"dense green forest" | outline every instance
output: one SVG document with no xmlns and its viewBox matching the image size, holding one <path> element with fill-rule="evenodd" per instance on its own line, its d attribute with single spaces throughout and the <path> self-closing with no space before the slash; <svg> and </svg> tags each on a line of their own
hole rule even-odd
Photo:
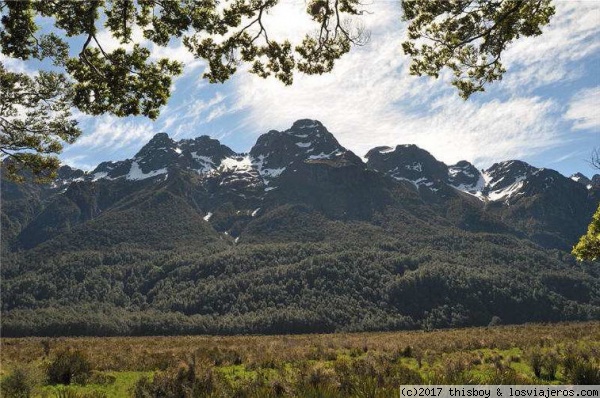
<svg viewBox="0 0 600 398">
<path fill-rule="evenodd" d="M 566 253 L 557 250 L 549 251 L 509 235 L 464 232 L 452 228 L 426 229 L 398 228 L 392 235 L 393 223 L 389 218 L 386 226 L 320 220 L 317 214 L 307 213 L 306 221 L 322 222 L 313 242 L 244 243 L 228 244 L 223 241 L 193 245 L 176 242 L 169 248 L 154 250 L 139 244 L 124 243 L 107 249 L 65 250 L 54 244 L 34 250 L 5 257 L 2 272 L 3 332 L 5 336 L 32 335 L 138 335 L 203 333 L 220 334 L 253 333 L 299 333 L 333 331 L 356 331 L 454 327 L 487 324 L 491 322 L 519 323 L 535 321 L 586 320 L 600 318 L 600 270 L 597 264 L 578 263 Z M 306 240 L 306 233 L 294 226 L 294 230 Z"/>
</svg>

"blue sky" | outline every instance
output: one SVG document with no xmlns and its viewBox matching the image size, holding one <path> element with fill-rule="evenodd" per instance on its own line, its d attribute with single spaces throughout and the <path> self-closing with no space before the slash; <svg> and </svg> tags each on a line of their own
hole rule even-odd
<svg viewBox="0 0 600 398">
<path fill-rule="evenodd" d="M 473 95 L 467 102 L 460 99 L 445 75 L 437 79 L 412 77 L 408 73 L 409 59 L 402 53 L 401 46 L 405 33 L 398 2 L 373 0 L 367 15 L 359 19 L 371 33 L 371 42 L 363 47 L 356 47 L 338 63 L 332 73 L 320 76 L 296 75 L 293 86 L 285 86 L 274 79 L 262 79 L 241 70 L 226 84 L 211 85 L 201 77 L 205 63 L 193 58 L 179 42 L 167 48 L 153 47 L 153 57 L 166 56 L 186 62 L 184 74 L 175 81 L 173 95 L 156 122 L 141 117 L 119 118 L 108 115 L 97 117 L 77 114 L 84 134 L 75 144 L 67 147 L 61 156 L 64 163 L 90 170 L 100 161 L 130 158 L 157 132 L 166 132 L 175 139 L 211 135 L 238 152 L 247 152 L 260 134 L 272 129 L 286 129 L 296 120 L 302 118 L 318 119 L 335 135 L 342 145 L 362 156 L 371 148 L 378 145 L 415 144 L 431 152 L 436 158 L 450 164 L 463 159 L 471 161 L 479 168 L 486 168 L 499 161 L 521 158 L 535 166 L 556 169 L 567 176 L 579 170 L 590 177 L 595 171 L 587 163 L 592 149 L 600 146 L 600 1 L 556 1 L 557 12 L 542 36 L 518 40 L 504 53 L 503 62 L 508 70 L 501 81 L 488 86 L 485 93 Z M 315 27 L 304 11 L 305 1 L 283 0 L 273 11 L 266 22 L 272 38 L 289 38 L 297 40 Z M 10 68 L 34 72 L 38 66 L 0 58 Z M 106 31 L 97 35 L 104 47 L 110 49 L 119 45 Z"/>
</svg>

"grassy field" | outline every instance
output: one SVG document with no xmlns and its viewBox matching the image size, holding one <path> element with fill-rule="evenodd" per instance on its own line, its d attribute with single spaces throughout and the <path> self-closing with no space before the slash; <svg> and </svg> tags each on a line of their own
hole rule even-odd
<svg viewBox="0 0 600 398">
<path fill-rule="evenodd" d="M 542 384 L 549 383 L 600 384 L 600 322 L 492 327 L 423 332 L 400 332 L 318 335 L 252 336 L 213 337 L 209 336 L 89 338 L 34 338 L 2 339 L 1 374 L 3 397 L 21 396 L 60 397 L 271 397 L 282 396 L 305 397 L 380 397 L 397 396 L 398 385 L 427 383 L 440 384 Z"/>
</svg>

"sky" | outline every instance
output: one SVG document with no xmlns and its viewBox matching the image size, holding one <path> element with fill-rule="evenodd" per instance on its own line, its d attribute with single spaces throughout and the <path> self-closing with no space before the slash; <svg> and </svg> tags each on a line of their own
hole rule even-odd
<svg viewBox="0 0 600 398">
<path fill-rule="evenodd" d="M 367 45 L 354 48 L 338 62 L 331 73 L 319 76 L 295 75 L 293 86 L 286 86 L 274 78 L 263 79 L 241 70 L 224 84 L 211 84 L 201 78 L 205 63 L 193 57 L 179 42 L 172 42 L 167 49 L 151 45 L 153 57 L 168 57 L 185 62 L 184 74 L 175 80 L 171 99 L 156 121 L 140 117 L 91 116 L 78 113 L 77 117 L 84 133 L 76 143 L 66 147 L 61 156 L 62 162 L 91 171 L 100 161 L 130 158 L 157 132 L 166 132 L 176 140 L 209 134 L 237 152 L 248 152 L 259 136 L 272 129 L 285 130 L 297 119 L 307 118 L 320 120 L 343 146 L 362 157 L 371 148 L 382 145 L 417 144 L 448 165 L 466 159 L 482 169 L 502 160 L 521 159 L 535 166 L 555 169 L 567 176 L 579 171 L 589 176 L 599 172 L 588 164 L 592 150 L 600 145 L 600 1 L 555 1 L 556 14 L 541 36 L 519 39 L 510 46 L 502 57 L 507 70 L 502 80 L 488 85 L 485 93 L 476 93 L 467 101 L 461 100 L 445 75 L 437 79 L 408 75 L 410 60 L 402 53 L 401 44 L 405 37 L 405 23 L 401 21 L 399 1 L 373 0 L 366 8 L 370 12 L 357 19 L 370 31 L 371 39 Z M 289 38 L 294 42 L 315 28 L 305 10 L 305 1 L 282 0 L 268 15 L 265 24 L 271 38 Z M 43 66 L 0 58 L 8 68 L 32 72 Z M 97 36 L 105 49 L 115 48 L 119 43 L 106 30 Z"/>
</svg>

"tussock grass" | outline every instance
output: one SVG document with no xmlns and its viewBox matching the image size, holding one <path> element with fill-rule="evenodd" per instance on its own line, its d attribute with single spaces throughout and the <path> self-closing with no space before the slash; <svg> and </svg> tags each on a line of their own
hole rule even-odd
<svg viewBox="0 0 600 398">
<path fill-rule="evenodd" d="M 45 373 L 66 353 L 77 353 L 91 365 L 86 370 L 86 385 L 74 379 L 69 386 L 58 386 L 55 379 L 40 381 L 30 389 L 34 396 L 95 397 L 136 397 L 169 396 L 186 398 L 194 396 L 229 397 L 306 397 L 370 397 L 389 396 L 402 384 L 434 383 L 439 384 L 490 384 L 597 383 L 600 377 L 600 322 L 545 324 L 462 329 L 425 332 L 421 331 L 316 335 L 246 336 L 115 337 L 107 338 L 26 338 L 2 339 L 2 383 L 15 389 L 15 377 L 31 388 L 32 379 L 24 376 L 22 366 Z"/>
</svg>

